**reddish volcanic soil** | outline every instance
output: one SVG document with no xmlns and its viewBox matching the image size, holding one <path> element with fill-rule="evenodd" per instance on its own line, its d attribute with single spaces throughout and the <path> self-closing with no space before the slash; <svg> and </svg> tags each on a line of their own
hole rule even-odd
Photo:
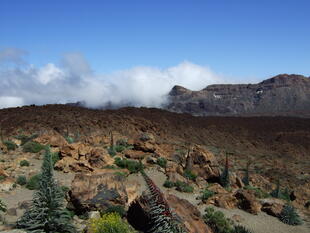
<svg viewBox="0 0 310 233">
<path fill-rule="evenodd" d="M 215 154 L 222 157 L 225 151 L 231 152 L 233 166 L 236 170 L 244 167 L 248 159 L 253 160 L 253 170 L 274 179 L 280 178 L 292 186 L 309 182 L 310 160 L 310 119 L 304 118 L 282 117 L 195 117 L 188 114 L 178 114 L 159 109 L 137 108 L 124 108 L 117 110 L 94 110 L 64 105 L 48 105 L 39 107 L 33 106 L 0 110 L 0 126 L 3 137 L 20 134 L 20 132 L 41 132 L 47 129 L 53 129 L 64 135 L 68 132 L 85 136 L 89 135 L 95 132 L 102 132 L 107 135 L 111 129 L 124 135 L 132 137 L 143 132 L 152 133 L 159 142 L 178 145 L 184 145 L 188 143 L 204 144 Z"/>
</svg>

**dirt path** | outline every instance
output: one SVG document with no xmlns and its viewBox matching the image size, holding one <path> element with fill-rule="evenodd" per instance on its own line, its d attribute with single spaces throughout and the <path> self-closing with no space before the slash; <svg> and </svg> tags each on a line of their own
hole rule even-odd
<svg viewBox="0 0 310 233">
<path fill-rule="evenodd" d="M 306 222 L 300 226 L 291 226 L 283 223 L 276 218 L 266 214 L 262 212 L 257 215 L 250 214 L 246 212 L 239 209 L 225 209 L 214 207 L 214 208 L 223 212 L 226 217 L 230 218 L 234 215 L 238 215 L 241 216 L 241 221 L 239 224 L 244 226 L 251 230 L 254 233 L 310 233 L 310 223 Z M 154 169 L 155 170 L 147 170 L 146 172 L 161 189 L 163 192 L 173 194 L 179 197 L 187 200 L 193 204 L 197 206 L 199 201 L 196 198 L 200 195 L 196 192 L 190 194 L 186 193 L 182 193 L 172 189 L 167 189 L 162 186 L 167 177 L 163 173 L 158 171 Z M 203 215 L 205 209 L 208 205 L 199 205 L 198 207 Z"/>
</svg>

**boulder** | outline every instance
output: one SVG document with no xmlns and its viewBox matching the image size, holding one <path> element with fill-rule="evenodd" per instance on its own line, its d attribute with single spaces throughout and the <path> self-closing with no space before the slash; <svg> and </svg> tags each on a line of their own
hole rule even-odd
<svg viewBox="0 0 310 233">
<path fill-rule="evenodd" d="M 169 172 L 165 174 L 168 176 L 168 180 L 172 181 L 173 182 L 181 181 L 182 182 L 187 182 L 187 179 L 179 174 L 175 172 Z"/>
<path fill-rule="evenodd" d="M 144 159 L 147 155 L 146 153 L 142 151 L 130 150 L 126 150 L 124 153 L 126 158 L 135 159 Z"/>
<path fill-rule="evenodd" d="M 70 157 L 64 157 L 56 163 L 54 167 L 56 170 L 60 170 L 67 173 L 70 172 L 90 172 L 94 170 L 91 166 L 87 161 L 82 161 L 76 160 Z"/>
<path fill-rule="evenodd" d="M 64 137 L 55 131 L 51 130 L 47 132 L 34 139 L 34 141 L 35 141 L 41 144 L 45 145 L 49 145 L 52 147 L 59 147 L 59 148 L 64 146 L 68 144 Z"/>
<path fill-rule="evenodd" d="M 136 199 L 138 190 L 138 183 L 135 181 L 127 181 L 124 177 L 116 175 L 114 171 L 108 171 L 103 172 L 93 173 L 82 173 L 76 174 L 72 182 L 71 189 L 69 193 L 70 197 L 70 201 L 73 206 L 77 212 L 82 212 L 92 210 L 102 210 L 112 205 L 119 205 L 128 206 L 132 200 Z"/>
<path fill-rule="evenodd" d="M 14 188 L 15 180 L 9 177 L 6 177 L 6 178 L 0 181 L 0 191 L 9 191 L 13 189 Z"/>
<path fill-rule="evenodd" d="M 188 201 L 186 200 L 170 194 L 166 194 L 166 199 L 169 205 L 174 212 L 184 225 L 189 233 L 212 233 L 212 230 L 205 224 L 203 220 L 200 212 L 197 208 L 197 207 L 192 204 Z"/>
<path fill-rule="evenodd" d="M 285 205 L 285 202 L 283 200 L 274 198 L 267 198 L 269 199 L 264 199 L 260 200 L 260 202 L 262 206 L 261 210 L 269 215 L 276 217 L 279 217 L 282 210 Z"/>
<path fill-rule="evenodd" d="M 133 145 L 135 150 L 139 150 L 140 151 L 154 153 L 156 149 L 155 144 L 155 138 L 152 134 L 148 133 L 144 133 L 135 139 Z"/>
<path fill-rule="evenodd" d="M 229 193 L 219 193 L 209 198 L 206 203 L 208 204 L 212 204 L 218 207 L 224 208 L 227 209 L 232 209 L 237 207 L 237 204 L 238 202 L 236 198 L 233 194 Z"/>
<path fill-rule="evenodd" d="M 237 198 L 238 202 L 238 207 L 250 213 L 254 214 L 258 214 L 261 210 L 262 205 L 256 200 L 255 193 L 253 190 L 238 190 L 234 196 Z"/>
</svg>

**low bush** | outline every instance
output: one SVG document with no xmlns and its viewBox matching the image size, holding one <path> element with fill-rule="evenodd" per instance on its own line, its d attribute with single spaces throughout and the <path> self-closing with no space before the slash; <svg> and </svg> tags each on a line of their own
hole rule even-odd
<svg viewBox="0 0 310 233">
<path fill-rule="evenodd" d="M 62 191 L 64 194 L 65 196 L 70 190 L 70 188 L 66 186 L 62 186 L 60 187 Z"/>
<path fill-rule="evenodd" d="M 192 193 L 194 190 L 194 188 L 188 184 L 184 182 L 178 181 L 175 184 L 176 190 L 180 191 L 181 192 Z"/>
<path fill-rule="evenodd" d="M 115 175 L 120 177 L 125 178 L 127 177 L 127 174 L 128 173 L 119 171 L 114 173 Z"/>
<path fill-rule="evenodd" d="M 175 183 L 169 180 L 166 180 L 163 185 L 164 187 L 169 188 L 175 187 Z"/>
<path fill-rule="evenodd" d="M 201 200 L 206 201 L 207 200 L 215 194 L 213 191 L 206 189 L 202 192 L 201 199 Z"/>
<path fill-rule="evenodd" d="M 2 143 L 7 147 L 7 150 L 14 150 L 18 148 L 17 144 L 12 141 L 7 140 Z"/>
<path fill-rule="evenodd" d="M 166 168 L 167 162 L 167 160 L 165 158 L 161 157 L 159 158 L 158 158 L 156 162 L 160 167 L 165 168 Z"/>
<path fill-rule="evenodd" d="M 25 143 L 23 147 L 23 152 L 37 153 L 41 151 L 47 147 L 43 145 L 42 145 L 39 143 L 32 141 L 28 141 L 30 142 Z"/>
<path fill-rule="evenodd" d="M 29 136 L 21 134 L 22 135 L 19 135 L 15 136 L 15 138 L 21 141 L 21 146 L 22 146 L 29 141 L 31 141 L 39 136 L 37 135 L 39 134 L 34 134 Z"/>
<path fill-rule="evenodd" d="M 66 136 L 64 137 L 66 141 L 70 144 L 74 143 L 75 142 L 74 138 L 73 138 L 69 136 Z"/>
<path fill-rule="evenodd" d="M 26 188 L 30 190 L 37 190 L 39 187 L 39 182 L 41 178 L 41 174 L 37 174 L 33 176 L 28 180 L 28 181 L 26 185 Z"/>
<path fill-rule="evenodd" d="M 270 197 L 270 194 L 266 193 L 268 192 L 265 192 L 259 188 L 248 185 L 243 187 L 245 188 L 243 189 L 250 190 L 254 190 L 255 192 L 255 196 L 258 198 L 266 198 Z"/>
<path fill-rule="evenodd" d="M 285 205 L 283 209 L 280 214 L 279 219 L 286 224 L 291 225 L 301 225 L 302 223 L 302 221 L 300 217 L 293 206 L 289 205 Z"/>
<path fill-rule="evenodd" d="M 26 167 L 30 166 L 30 165 L 29 161 L 25 160 L 21 160 L 23 161 L 20 161 L 20 166 L 28 166 Z"/>
<path fill-rule="evenodd" d="M 88 227 L 88 231 L 91 233 L 132 233 L 136 232 L 129 224 L 122 220 L 122 219 L 119 214 L 115 213 L 107 213 L 109 214 L 104 214 L 101 218 L 97 219 L 90 219 Z"/>
<path fill-rule="evenodd" d="M 2 212 L 6 212 L 7 208 L 4 202 L 0 199 L 0 211 Z"/>
<path fill-rule="evenodd" d="M 22 186 L 27 184 L 27 178 L 25 176 L 21 175 L 22 176 L 18 176 L 16 180 L 16 183 Z"/>
<path fill-rule="evenodd" d="M 112 213 L 116 213 L 120 216 L 123 217 L 127 214 L 126 213 L 124 206 L 120 205 L 115 205 L 113 206 L 109 206 L 105 211 L 101 212 L 101 216 L 105 215 L 104 214 Z"/>
<path fill-rule="evenodd" d="M 143 168 L 143 167 L 142 163 L 138 162 L 139 161 L 124 159 L 118 157 L 116 158 L 115 159 L 115 164 L 119 167 L 128 169 L 131 173 L 136 173 L 142 170 Z"/>
<path fill-rule="evenodd" d="M 253 232 L 243 226 L 239 225 L 238 225 L 234 227 L 234 229 L 233 233 L 251 233 Z"/>
<path fill-rule="evenodd" d="M 214 232 L 219 233 L 232 233 L 234 232 L 233 223 L 231 220 L 226 218 L 223 213 L 219 211 L 215 211 L 212 207 L 207 207 L 205 210 L 206 213 L 203 216 L 203 218 L 206 224 L 211 227 Z"/>
<path fill-rule="evenodd" d="M 0 181 L 5 179 L 7 177 L 0 175 Z"/>
<path fill-rule="evenodd" d="M 183 174 L 183 176 L 193 181 L 195 181 L 197 177 L 197 175 L 190 170 L 185 170 Z"/>
<path fill-rule="evenodd" d="M 109 155 L 112 157 L 114 157 L 117 153 L 114 147 L 109 147 L 108 150 Z"/>
</svg>

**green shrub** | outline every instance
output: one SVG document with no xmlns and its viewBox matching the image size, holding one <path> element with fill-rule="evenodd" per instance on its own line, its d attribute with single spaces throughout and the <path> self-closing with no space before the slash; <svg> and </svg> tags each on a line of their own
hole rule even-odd
<svg viewBox="0 0 310 233">
<path fill-rule="evenodd" d="M 27 160 L 24 160 L 20 161 L 20 166 L 28 166 L 26 167 L 30 166 L 30 164 Z"/>
<path fill-rule="evenodd" d="M 46 146 L 42 145 L 39 143 L 32 141 L 28 141 L 30 142 L 25 143 L 23 147 L 23 152 L 37 153 L 43 150 L 44 149 L 46 149 Z"/>
<path fill-rule="evenodd" d="M 101 212 L 102 217 L 105 214 L 112 213 L 116 213 L 120 216 L 123 217 L 127 214 L 126 213 L 124 206 L 120 205 L 112 205 L 114 206 L 109 206 L 105 211 Z"/>
<path fill-rule="evenodd" d="M 178 181 L 175 183 L 176 189 L 177 190 L 181 192 L 192 193 L 194 190 L 194 188 L 186 183 L 184 182 Z"/>
<path fill-rule="evenodd" d="M 195 175 L 191 170 L 185 170 L 183 176 L 193 181 L 195 181 L 197 177 L 196 173 Z"/>
<path fill-rule="evenodd" d="M 117 176 L 125 178 L 127 177 L 127 173 L 125 172 L 118 171 L 118 172 L 113 173 Z"/>
<path fill-rule="evenodd" d="M 289 205 L 285 205 L 282 211 L 281 211 L 279 219 L 286 224 L 291 225 L 301 225 L 302 223 L 302 221 L 300 217 L 293 206 Z"/>
<path fill-rule="evenodd" d="M 120 145 L 116 145 L 115 147 L 114 145 L 114 150 L 119 153 L 123 152 L 126 148 L 126 146 Z"/>
<path fill-rule="evenodd" d="M 117 153 L 114 147 L 109 147 L 108 150 L 109 155 L 112 157 L 114 157 Z"/>
<path fill-rule="evenodd" d="M 37 135 L 39 134 L 34 134 L 29 136 L 25 135 L 21 134 L 23 135 L 19 135 L 15 136 L 15 138 L 21 141 L 21 146 L 22 146 L 29 141 L 31 141 L 39 136 Z"/>
<path fill-rule="evenodd" d="M 215 194 L 213 191 L 206 189 L 202 192 L 201 200 L 206 201 L 207 200 Z"/>
<path fill-rule="evenodd" d="M 159 158 L 158 158 L 156 162 L 160 167 L 165 168 L 166 168 L 167 162 L 167 160 L 165 158 L 161 157 Z"/>
<path fill-rule="evenodd" d="M 163 185 L 163 186 L 167 188 L 171 188 L 175 186 L 175 183 L 169 180 L 166 180 Z"/>
<path fill-rule="evenodd" d="M 278 181 L 276 189 L 271 192 L 270 194 L 272 197 L 282 199 L 287 201 L 291 201 L 290 198 L 290 193 L 288 189 L 286 188 L 283 190 L 281 190 L 279 182 Z"/>
<path fill-rule="evenodd" d="M 16 183 L 22 186 L 26 184 L 27 184 L 27 180 L 26 177 L 21 175 L 22 176 L 18 176 L 16 180 Z"/>
<path fill-rule="evenodd" d="M 253 232 L 243 226 L 239 225 L 238 225 L 234 227 L 234 229 L 233 233 L 251 233 Z"/>
<path fill-rule="evenodd" d="M 66 141 L 70 144 L 74 143 L 75 142 L 74 138 L 73 138 L 69 136 L 66 136 L 64 137 Z"/>
<path fill-rule="evenodd" d="M 7 177 L 0 175 L 0 181 L 5 179 Z"/>
<path fill-rule="evenodd" d="M 56 163 L 60 160 L 60 156 L 59 152 L 53 152 L 55 153 L 51 153 L 51 157 L 53 166 L 55 166 Z"/>
<path fill-rule="evenodd" d="M 37 174 L 33 176 L 28 180 L 28 181 L 26 185 L 26 188 L 30 190 L 37 190 L 39 187 L 39 182 L 41 178 L 41 174 Z"/>
<path fill-rule="evenodd" d="M 212 207 L 207 207 L 205 210 L 206 213 L 203 216 L 203 218 L 206 224 L 211 227 L 214 232 L 219 233 L 232 233 L 234 232 L 233 223 L 230 219 L 225 218 L 224 214 L 223 213 L 219 211 L 215 211 Z"/>
<path fill-rule="evenodd" d="M 5 212 L 6 212 L 7 208 L 4 202 L 0 199 L 0 211 Z"/>
<path fill-rule="evenodd" d="M 70 191 L 70 188 L 66 186 L 62 186 L 60 187 L 62 191 L 65 195 Z"/>
<path fill-rule="evenodd" d="M 139 161 L 124 159 L 118 157 L 116 158 L 115 159 L 115 164 L 119 167 L 128 169 L 131 173 L 136 173 L 142 170 L 143 168 L 143 167 L 142 163 L 138 162 Z"/>
<path fill-rule="evenodd" d="M 14 150 L 18 148 L 18 146 L 12 141 L 7 140 L 2 143 L 7 147 L 8 150 Z"/>
<path fill-rule="evenodd" d="M 255 196 L 258 198 L 266 198 L 270 197 L 270 194 L 269 194 L 265 192 L 259 188 L 248 185 L 243 187 L 245 188 L 243 189 L 250 190 L 254 190 L 255 192 Z"/>
<path fill-rule="evenodd" d="M 129 224 L 122 220 L 122 218 L 116 213 L 107 213 L 109 214 L 104 214 L 101 218 L 97 219 L 90 219 L 88 227 L 89 232 L 92 233 L 133 233 L 135 232 Z"/>
</svg>

